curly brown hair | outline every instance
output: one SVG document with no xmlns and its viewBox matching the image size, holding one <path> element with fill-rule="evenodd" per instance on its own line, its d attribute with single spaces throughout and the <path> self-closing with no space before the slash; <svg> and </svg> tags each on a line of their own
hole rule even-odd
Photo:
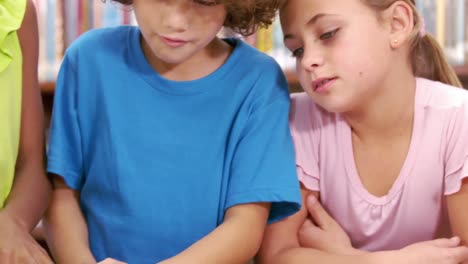
<svg viewBox="0 0 468 264">
<path fill-rule="evenodd" d="M 280 4 L 281 0 L 217 0 L 218 3 L 226 6 L 227 16 L 224 25 L 225 26 L 242 35 L 247 36 L 253 34 L 260 27 L 267 27 L 272 24 Z M 124 5 L 131 5 L 134 0 L 111 0 L 117 2 L 118 2 Z"/>
</svg>

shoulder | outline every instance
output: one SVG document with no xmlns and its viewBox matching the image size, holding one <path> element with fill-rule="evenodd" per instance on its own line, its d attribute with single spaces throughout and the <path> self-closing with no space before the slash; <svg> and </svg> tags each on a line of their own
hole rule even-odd
<svg viewBox="0 0 468 264">
<path fill-rule="evenodd" d="M 128 26 L 120 26 L 116 27 L 95 29 L 88 31 L 82 35 L 67 48 L 66 55 L 75 57 L 78 56 L 83 57 L 83 55 L 93 54 L 96 55 L 106 51 L 111 52 L 124 49 L 128 44 L 131 34 L 138 30 L 136 27 Z"/>
<path fill-rule="evenodd" d="M 418 78 L 417 80 L 419 103 L 426 108 L 437 110 L 443 110 L 466 109 L 468 102 L 468 91 L 464 89 L 452 86 L 439 82 L 432 81 L 427 79 Z"/>
<path fill-rule="evenodd" d="M 419 105 L 419 107 L 424 113 L 424 118 L 425 122 L 429 122 L 436 126 L 441 128 L 449 141 L 447 142 L 455 142 L 460 138 L 466 138 L 466 134 L 468 133 L 468 91 L 464 89 L 455 87 L 445 84 L 424 79 L 418 79 L 418 89 L 417 94 L 419 98 L 416 99 Z"/>
<path fill-rule="evenodd" d="M 235 48 L 234 52 L 240 59 L 240 63 L 248 67 L 252 71 L 257 71 L 260 73 L 269 75 L 282 74 L 282 70 L 278 63 L 270 56 L 256 49 L 243 41 L 239 39 L 228 39 L 228 42 L 235 44 Z"/>
<path fill-rule="evenodd" d="M 10 32 L 18 29 L 19 28 L 24 17 L 27 9 L 31 9 L 30 7 L 34 8 L 33 4 L 31 0 L 16 0 L 12 1 L 0 1 L 0 14 L 1 16 L 0 31 L 3 29 Z"/>
<path fill-rule="evenodd" d="M 31 0 L 28 0 L 25 10 L 24 18 L 18 31 L 18 36 L 20 40 L 21 45 L 23 49 L 28 48 L 32 46 L 37 50 L 38 40 L 38 31 L 37 16 L 35 7 Z"/>
<path fill-rule="evenodd" d="M 271 57 L 257 50 L 241 40 L 237 39 L 227 39 L 228 42 L 235 47 L 231 57 L 231 62 L 229 68 L 230 78 L 239 82 L 236 88 L 239 94 L 245 94 L 256 105 L 268 105 L 273 102 L 281 102 L 289 104 L 289 93 L 287 80 L 279 64 Z"/>
</svg>

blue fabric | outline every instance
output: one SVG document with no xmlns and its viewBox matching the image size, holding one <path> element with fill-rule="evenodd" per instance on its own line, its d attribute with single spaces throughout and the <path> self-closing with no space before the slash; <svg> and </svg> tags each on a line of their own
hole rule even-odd
<svg viewBox="0 0 468 264">
<path fill-rule="evenodd" d="M 119 27 L 111 29 L 100 29 L 85 34 L 68 49 L 57 81 L 48 155 L 48 171 L 63 177 L 68 185 L 81 193 L 81 206 L 88 225 L 91 249 L 98 261 L 110 257 L 132 263 L 155 263 L 177 254 L 215 229 L 223 220 L 225 210 L 239 204 L 257 202 L 273 202 L 269 222 L 284 218 L 299 210 L 301 199 L 295 168 L 293 147 L 288 125 L 289 98 L 286 80 L 278 65 L 270 58 L 238 40 L 226 40 L 236 48 L 222 67 L 206 77 L 191 82 L 176 82 L 165 79 L 154 71 L 145 58 L 140 46 L 140 30 L 134 27 Z"/>
</svg>

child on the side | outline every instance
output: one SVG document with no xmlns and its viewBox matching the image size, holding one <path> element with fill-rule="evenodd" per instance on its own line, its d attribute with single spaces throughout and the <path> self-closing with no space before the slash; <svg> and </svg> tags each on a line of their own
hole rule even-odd
<svg viewBox="0 0 468 264">
<path fill-rule="evenodd" d="M 0 1 L 0 149 L 0 263 L 4 264 L 17 263 L 52 263 L 46 252 L 32 237 L 31 232 L 39 221 L 48 205 L 51 187 L 45 173 L 44 164 L 44 137 L 43 114 L 40 91 L 38 83 L 38 32 L 37 19 L 33 3 L 29 0 Z"/>
<path fill-rule="evenodd" d="M 58 263 L 89 263 L 104 261 L 119 261 L 131 263 L 188 263 L 213 264 L 244 263 L 253 257 L 260 246 L 266 224 L 286 217 L 299 210 L 301 201 L 294 161 L 294 152 L 288 124 L 289 98 L 286 80 L 279 66 L 272 59 L 237 39 L 220 39 L 215 36 L 224 25 L 244 34 L 250 33 L 260 25 L 270 25 L 278 7 L 278 0 L 239 1 L 191 0 L 120 0 L 124 4 L 132 4 L 139 26 L 95 30 L 84 35 L 67 50 L 57 82 L 48 155 L 48 170 L 53 176 L 55 188 L 52 204 L 47 214 L 46 231 L 51 250 Z"/>
<path fill-rule="evenodd" d="M 296 151 L 296 166 L 306 205 L 295 215 L 268 227 L 259 257 L 259 263 L 347 263 L 445 263 L 458 264 L 468 260 L 468 178 L 468 91 L 458 88 L 460 84 L 435 40 L 424 29 L 424 23 L 416 9 L 414 1 L 378 0 L 287 0 L 280 12 L 285 44 L 297 59 L 297 74 L 305 93 L 292 96 L 290 123 Z"/>
</svg>

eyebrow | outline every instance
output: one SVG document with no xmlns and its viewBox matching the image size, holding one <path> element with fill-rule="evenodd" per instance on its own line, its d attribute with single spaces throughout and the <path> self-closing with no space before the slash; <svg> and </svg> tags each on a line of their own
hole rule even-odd
<svg viewBox="0 0 468 264">
<path fill-rule="evenodd" d="M 306 24 L 308 26 L 315 24 L 318 20 L 327 16 L 334 16 L 333 14 L 319 13 L 310 19 Z M 288 39 L 294 38 L 294 35 L 292 34 L 285 34 L 284 39 L 285 42 Z"/>
</svg>

